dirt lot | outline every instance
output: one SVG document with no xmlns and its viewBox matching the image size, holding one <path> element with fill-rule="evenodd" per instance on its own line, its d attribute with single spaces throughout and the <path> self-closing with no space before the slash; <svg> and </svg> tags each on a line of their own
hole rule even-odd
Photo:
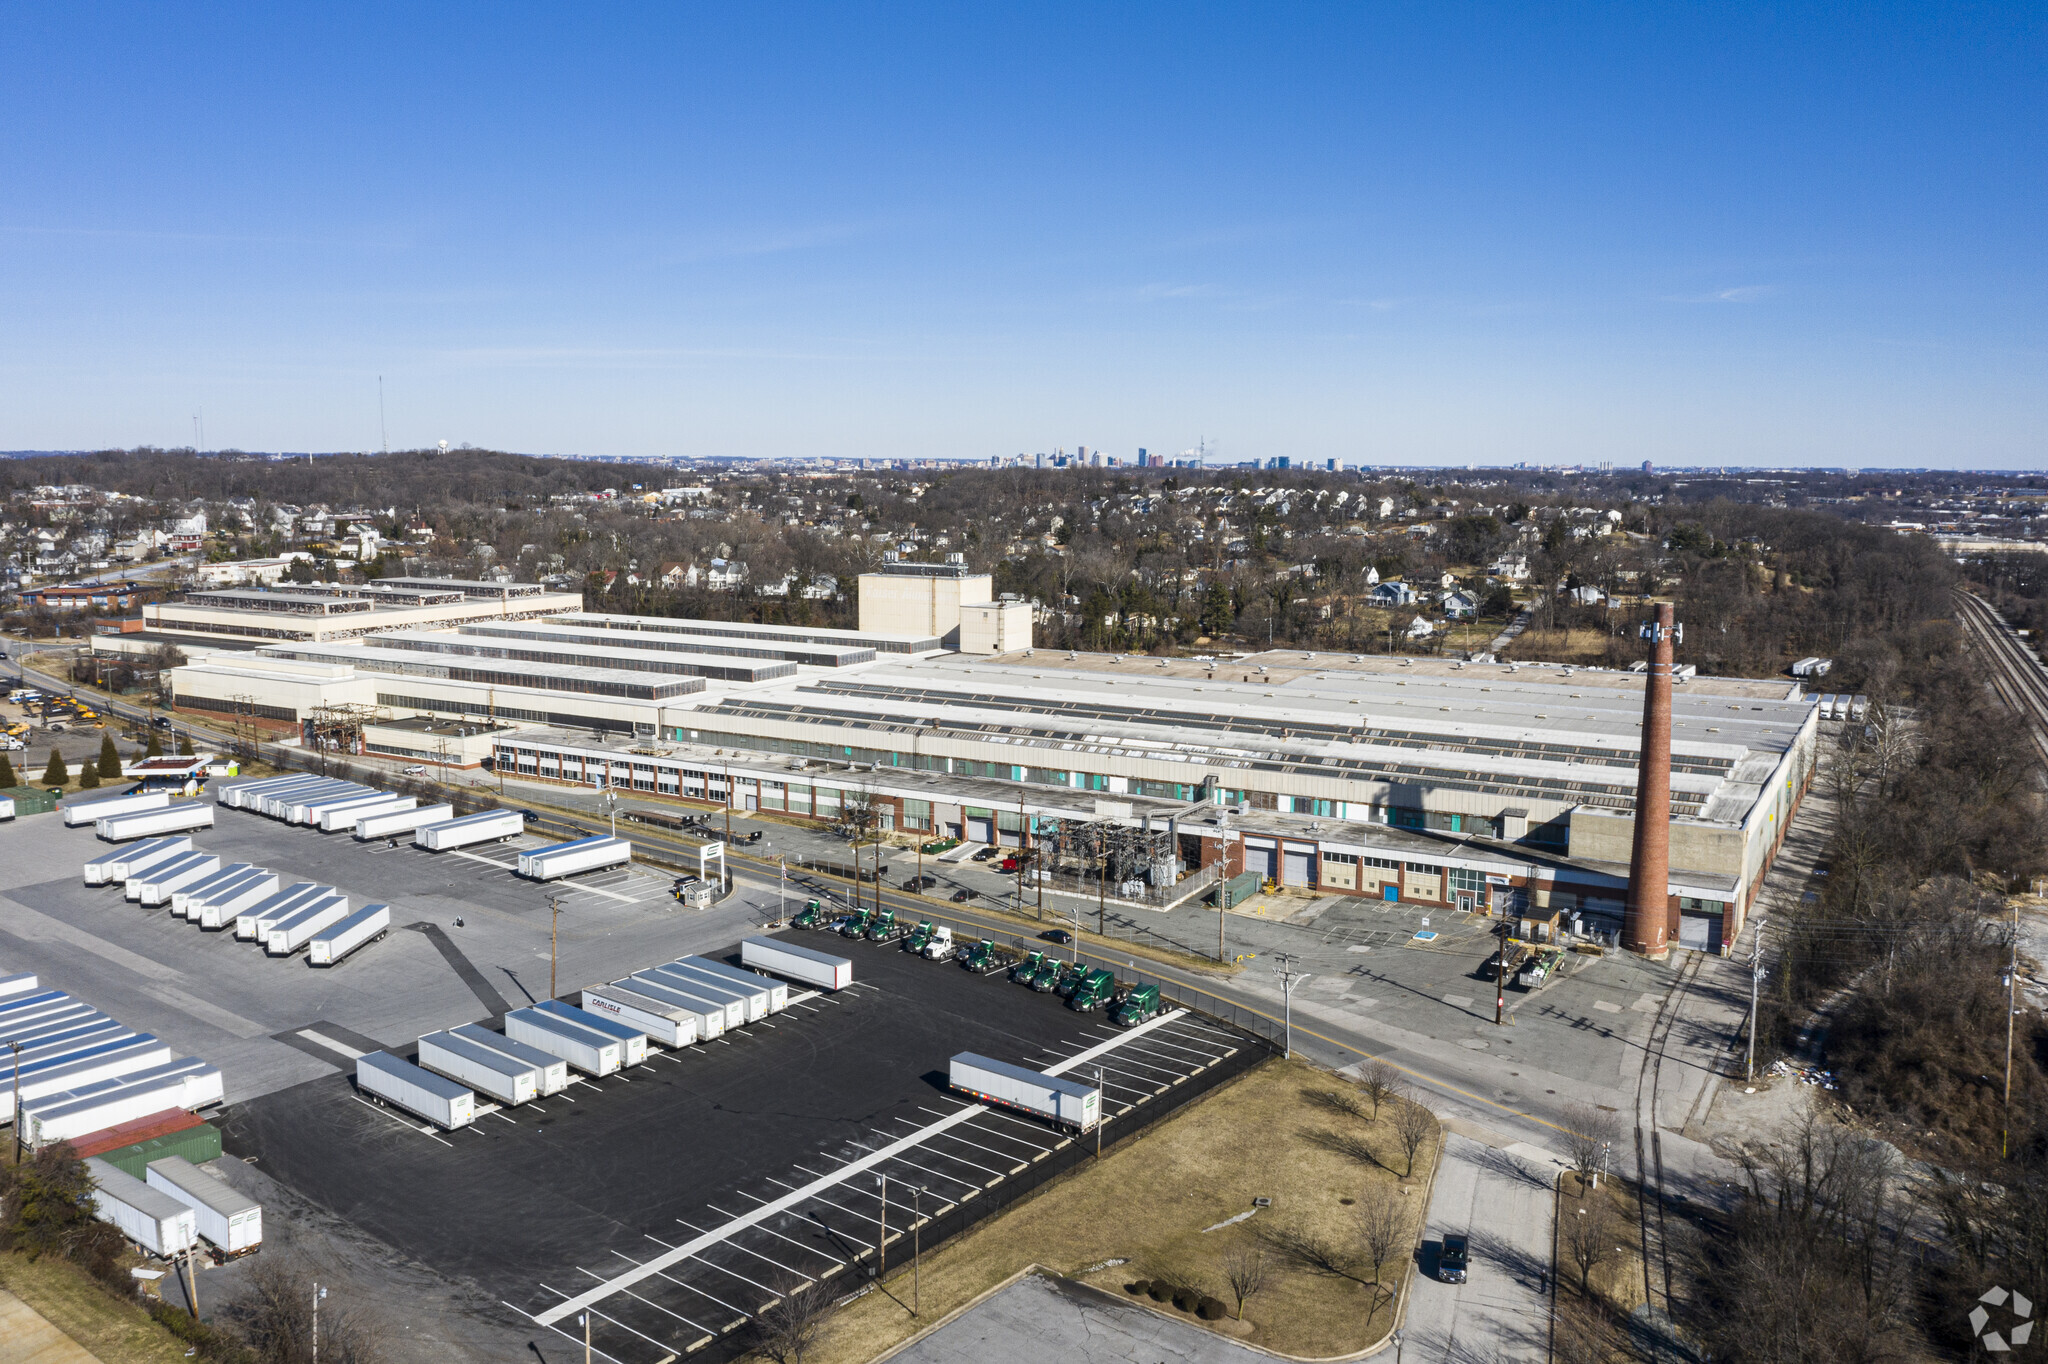
<svg viewBox="0 0 2048 1364">
<path fill-rule="evenodd" d="M 1195 1283 L 1234 1306 L 1220 1263 L 1233 1246 L 1259 1247 L 1271 1269 L 1269 1283 L 1246 1306 L 1243 1323 L 1230 1319 L 1204 1325 L 1281 1353 L 1318 1358 L 1354 1352 L 1384 1337 L 1425 1215 L 1438 1131 L 1415 1153 L 1415 1177 L 1401 1178 L 1407 1159 L 1395 1137 L 1391 1105 L 1376 1122 L 1335 1113 L 1315 1096 L 1350 1086 L 1302 1063 L 1273 1060 L 1202 1101 L 1128 1148 L 1113 1150 L 922 1262 L 920 1319 L 910 1317 L 911 1276 L 895 1257 L 883 1292 L 872 1292 L 842 1309 L 826 1330 L 817 1364 L 858 1364 L 945 1317 L 1033 1263 L 1119 1294 L 1134 1280 L 1167 1276 Z M 1276 1235 L 1304 1234 L 1346 1247 L 1357 1243 L 1358 1212 L 1372 1187 L 1386 1190 L 1406 1214 L 1398 1255 L 1381 1269 L 1381 1288 L 1303 1268 L 1270 1244 Z M 1271 1198 L 1270 1208 L 1254 1208 L 1254 1198 Z M 1368 1281 L 1371 1268 L 1352 1267 Z"/>
</svg>

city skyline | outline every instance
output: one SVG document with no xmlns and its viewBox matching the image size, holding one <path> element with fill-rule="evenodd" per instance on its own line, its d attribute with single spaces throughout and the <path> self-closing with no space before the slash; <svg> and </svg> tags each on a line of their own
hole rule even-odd
<svg viewBox="0 0 2048 1364">
<path fill-rule="evenodd" d="M 1798 6 L 1765 16 L 1503 9 L 1438 12 L 1073 11 L 1000 18 L 931 13 L 591 17 L 459 9 L 328 18 L 266 13 L 16 12 L 1 108 L 18 135 L 0 153 L 11 194 L 0 214 L 1 447 L 71 449 L 137 445 L 358 450 L 451 443 L 599 456 L 983 459 L 1077 446 L 1177 456 L 1207 436 L 1217 463 L 1514 464 L 2031 468 L 2042 462 L 2041 23 L 2035 14 L 1894 9 L 1855 21 Z"/>
</svg>

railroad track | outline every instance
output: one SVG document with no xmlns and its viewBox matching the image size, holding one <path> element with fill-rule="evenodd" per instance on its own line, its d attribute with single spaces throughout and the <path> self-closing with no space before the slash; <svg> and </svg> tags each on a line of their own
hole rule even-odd
<svg viewBox="0 0 2048 1364">
<path fill-rule="evenodd" d="M 1654 1309 L 1660 1305 L 1666 1320 L 1674 1320 L 1671 1258 L 1667 1229 L 1661 1137 L 1657 1120 L 1658 1093 L 1666 1050 L 1685 998 L 1700 972 L 1704 954 L 1692 953 L 1660 1005 L 1646 1042 L 1639 1074 L 1634 1133 L 1638 1181 L 1639 1230 L 1643 1267 L 1645 1302 Z"/>
<path fill-rule="evenodd" d="M 1994 690 L 2021 719 L 2037 756 L 2048 763 L 2048 670 L 1991 605 L 1973 594 L 1959 589 L 1953 592 L 1957 614 L 1968 637 L 1988 664 L 1987 679 Z"/>
</svg>

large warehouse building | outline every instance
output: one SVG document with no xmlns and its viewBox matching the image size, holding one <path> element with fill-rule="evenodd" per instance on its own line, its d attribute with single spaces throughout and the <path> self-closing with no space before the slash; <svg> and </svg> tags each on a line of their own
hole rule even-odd
<svg viewBox="0 0 2048 1364">
<path fill-rule="evenodd" d="M 1028 649 L 975 658 L 935 647 L 951 631 L 925 614 L 907 632 L 851 632 L 533 610 L 516 625 L 500 613 L 430 629 L 408 620 L 362 639 L 281 640 L 231 656 L 201 657 L 172 673 L 178 707 L 305 723 L 317 709 L 351 705 L 377 720 L 428 718 L 493 724 L 494 759 L 507 776 L 589 783 L 831 822 L 854 791 L 894 828 L 1026 844 L 1075 819 L 1171 823 L 1179 870 L 1258 871 L 1277 884 L 1530 915 L 1593 932 L 1617 927 L 1633 827 L 1641 678 L 1594 670 L 1275 654 L 1237 663 L 1034 656 Z M 1678 688 L 1673 720 L 1672 894 L 1688 946 L 1712 948 L 1733 937 L 1815 767 L 1818 718 L 1812 703 L 1784 684 L 1697 678 Z"/>
</svg>

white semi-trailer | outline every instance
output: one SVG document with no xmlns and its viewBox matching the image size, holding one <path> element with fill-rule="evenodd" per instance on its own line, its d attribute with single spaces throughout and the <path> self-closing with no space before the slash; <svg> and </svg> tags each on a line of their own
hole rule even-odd
<svg viewBox="0 0 2048 1364">
<path fill-rule="evenodd" d="M 703 956 L 691 956 L 676 960 L 672 965 L 706 974 L 712 978 L 721 978 L 740 988 L 752 991 L 763 991 L 767 994 L 766 1007 L 769 1013 L 778 1013 L 788 1006 L 788 987 L 786 983 Z"/>
<path fill-rule="evenodd" d="M 749 968 L 829 990 L 844 989 L 852 983 L 852 961 L 768 936 L 751 936 L 741 941 L 742 963 Z"/>
<path fill-rule="evenodd" d="M 162 1192 L 194 1212 L 198 1234 L 228 1257 L 256 1251 L 262 1240 L 262 1205 L 182 1157 L 170 1156 L 149 1162 L 145 1168 L 145 1181 L 149 1187 Z"/>
<path fill-rule="evenodd" d="M 173 917 L 187 917 L 186 907 L 195 898 L 229 885 L 250 874 L 263 870 L 248 862 L 236 862 L 224 865 L 209 875 L 174 890 L 166 901 Z"/>
<path fill-rule="evenodd" d="M 504 1019 L 505 1035 L 561 1058 L 572 1068 L 594 1076 L 609 1075 L 621 1067 L 623 1046 L 617 1038 L 535 1007 L 509 1011 Z"/>
<path fill-rule="evenodd" d="M 332 893 L 331 888 L 308 882 L 298 882 L 284 888 L 256 903 L 237 912 L 232 920 L 223 919 L 222 928 L 233 925 L 237 939 L 253 939 L 255 935 L 255 923 L 267 915 L 271 916 L 306 902 L 318 895 Z M 241 924 L 245 918 L 250 920 L 251 926 L 248 932 L 242 931 Z"/>
<path fill-rule="evenodd" d="M 187 918 L 204 930 L 220 930 L 232 926 L 242 911 L 262 903 L 277 893 L 281 878 L 274 873 L 261 870 L 234 886 L 216 891 L 188 906 Z"/>
<path fill-rule="evenodd" d="M 644 1063 L 648 1057 L 651 1044 L 644 1032 L 630 1027 L 619 1021 L 590 1013 L 575 1006 L 549 999 L 534 1007 L 612 1038 L 621 1044 L 621 1067 L 630 1067 Z"/>
<path fill-rule="evenodd" d="M 681 1005 L 662 1002 L 649 996 L 612 986 L 586 987 L 581 993 L 581 1006 L 587 1013 L 615 1020 L 644 1034 L 657 1043 L 672 1049 L 693 1045 L 698 1039 L 698 1016 Z"/>
<path fill-rule="evenodd" d="M 569 1082 L 568 1064 L 558 1057 L 475 1024 L 466 1024 L 447 1030 L 452 1036 L 485 1048 L 532 1068 L 539 1077 L 539 1093 L 543 1098 L 566 1088 Z"/>
<path fill-rule="evenodd" d="M 632 857 L 632 843 L 627 839 L 605 836 L 595 836 L 518 854 L 517 874 L 536 880 L 545 881 L 589 871 L 630 864 Z"/>
<path fill-rule="evenodd" d="M 448 822 L 453 816 L 453 806 L 445 803 L 383 813 L 361 812 L 353 830 L 355 839 L 366 841 L 412 834 L 424 826 Z"/>
<path fill-rule="evenodd" d="M 530 1101 L 539 1096 L 540 1080 L 539 1069 L 444 1031 L 419 1038 L 418 1063 L 422 1068 L 444 1076 L 511 1107 Z"/>
<path fill-rule="evenodd" d="M 272 956 L 290 956 L 303 948 L 316 933 L 335 924 L 349 916 L 348 897 L 336 895 L 319 900 L 270 925 L 263 935 L 266 954 Z"/>
<path fill-rule="evenodd" d="M 192 850 L 192 841 L 189 835 L 169 835 L 151 839 L 116 850 L 110 850 L 83 864 L 84 883 L 89 886 L 98 886 L 125 880 L 131 867 L 145 865 L 160 858 Z"/>
<path fill-rule="evenodd" d="M 695 993 L 677 984 L 674 977 L 653 977 L 644 975 L 626 978 L 597 988 L 607 993 L 625 991 L 645 996 L 666 1006 L 681 1008 L 697 1018 L 697 1034 L 700 1041 L 719 1038 L 728 1026 L 728 1018 L 739 1019 L 731 1026 L 739 1026 L 744 1020 L 744 1009 L 741 1003 Z"/>
<path fill-rule="evenodd" d="M 285 822 L 296 825 L 315 825 L 328 811 L 370 807 L 389 799 L 389 793 L 371 788 L 360 788 L 352 792 L 295 803 L 288 808 L 285 814 Z"/>
<path fill-rule="evenodd" d="M 1084 1132 L 1092 1129 L 1100 1119 L 1100 1093 L 1096 1088 L 968 1052 L 952 1056 L 948 1075 L 951 1087 L 991 1104 L 1026 1112 Z"/>
<path fill-rule="evenodd" d="M 475 1120 L 473 1091 L 385 1052 L 371 1052 L 357 1058 L 356 1082 L 360 1090 L 387 1104 L 427 1120 L 448 1131 L 468 1125 Z"/>
<path fill-rule="evenodd" d="M 257 801 L 257 811 L 267 817 L 283 820 L 288 819 L 292 810 L 310 802 L 332 797 L 338 797 L 369 790 L 359 784 L 333 779 L 317 779 L 303 787 L 287 788 L 266 794 Z"/>
<path fill-rule="evenodd" d="M 187 801 L 161 809 L 103 817 L 96 822 L 97 836 L 111 842 L 214 827 L 214 806 L 198 801 Z"/>
<path fill-rule="evenodd" d="M 386 904 L 371 904 L 316 932 L 307 942 L 309 965 L 328 967 L 336 965 L 357 949 L 384 936 L 388 932 L 390 924 L 390 906 Z"/>
<path fill-rule="evenodd" d="M 374 816 L 413 810 L 418 805 L 415 797 L 386 795 L 382 799 L 366 804 L 349 804 L 339 807 L 330 807 L 321 811 L 317 824 L 323 832 L 354 829 L 359 820 Z"/>
<path fill-rule="evenodd" d="M 245 799 L 241 808 L 272 818 L 278 817 L 282 805 L 315 793 L 330 790 L 341 784 L 336 779 L 302 775 L 296 780 L 270 788 Z"/>
<path fill-rule="evenodd" d="M 125 898 L 132 900 L 140 898 L 137 888 L 140 881 L 161 868 L 168 868 L 179 859 L 198 854 L 202 851 L 191 847 L 189 839 L 184 839 L 185 847 L 181 850 L 134 860 L 128 863 L 125 873 L 117 879 L 122 886 Z"/>
<path fill-rule="evenodd" d="M 279 924 L 316 908 L 331 909 L 338 906 L 345 912 L 348 905 L 347 897 L 336 893 L 332 887 L 320 886 L 314 895 L 294 903 L 263 911 L 251 910 L 238 915 L 235 921 L 237 939 L 256 942 L 267 946 L 270 932 Z"/>
<path fill-rule="evenodd" d="M 139 875 L 129 877 L 125 897 L 151 907 L 166 903 L 175 891 L 191 885 L 218 872 L 221 866 L 221 857 L 196 851 L 148 868 Z"/>
<path fill-rule="evenodd" d="M 35 1149 L 56 1141 L 69 1139 L 173 1108 L 193 1111 L 223 1102 L 224 1090 L 221 1069 L 189 1056 L 139 1072 L 98 1081 L 22 1103 L 25 1138 Z"/>
<path fill-rule="evenodd" d="M 93 1197 L 96 1217 L 117 1227 L 124 1235 L 155 1257 L 169 1259 L 195 1247 L 198 1239 L 197 1220 L 193 1209 L 162 1191 L 148 1186 L 100 1158 L 92 1157 L 85 1162 L 94 1184 Z"/>
<path fill-rule="evenodd" d="M 170 1047 L 149 1034 L 139 1034 L 85 1048 L 81 1051 L 21 1064 L 20 1096 L 24 1102 L 49 1094 L 65 1092 L 104 1080 L 138 1073 L 170 1063 L 174 1058 Z M 10 1083 L 0 1090 L 0 1121 L 12 1121 L 15 1100 L 10 1068 Z"/>
<path fill-rule="evenodd" d="M 725 1028 L 729 1030 L 741 1027 L 766 1013 L 755 1013 L 751 1007 L 749 995 L 734 987 L 711 983 L 688 974 L 670 970 L 665 966 L 634 973 L 627 981 L 660 985 L 721 1006 L 725 1009 Z"/>
<path fill-rule="evenodd" d="M 100 818 L 165 809 L 171 804 L 170 792 L 154 792 L 118 796 L 76 804 L 62 806 L 63 822 L 68 828 L 95 823 Z"/>
<path fill-rule="evenodd" d="M 0 1000 L 9 1000 L 16 996 L 25 996 L 38 992 L 39 979 L 35 973 L 18 973 L 16 974 L 0 976 Z"/>
<path fill-rule="evenodd" d="M 515 810 L 494 810 L 415 829 L 414 846 L 433 851 L 454 850 L 489 841 L 509 839 L 523 833 L 524 817 Z"/>
</svg>

